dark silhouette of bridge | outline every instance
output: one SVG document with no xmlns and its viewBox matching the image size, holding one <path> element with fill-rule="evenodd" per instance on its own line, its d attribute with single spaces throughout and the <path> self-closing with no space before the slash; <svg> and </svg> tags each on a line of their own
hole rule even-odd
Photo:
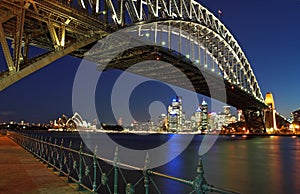
<svg viewBox="0 0 300 194">
<path fill-rule="evenodd" d="M 112 0 L 77 0 L 1 0 L 0 5 L 0 39 L 3 53 L 6 59 L 7 69 L 0 74 L 0 90 L 3 90 L 21 79 L 63 57 L 67 55 L 83 58 L 88 52 L 88 58 L 95 61 L 99 60 L 99 54 L 104 61 L 107 53 L 113 54 L 115 49 L 129 42 L 123 41 L 115 41 L 119 39 L 115 36 L 113 42 L 118 42 L 113 45 L 104 45 L 106 51 L 90 53 L 91 49 L 97 42 L 126 27 L 131 27 L 130 32 L 150 40 L 151 44 L 131 48 L 111 59 L 107 58 L 109 64 L 105 69 L 115 68 L 124 70 L 141 61 L 152 60 L 152 65 L 143 72 L 133 72 L 189 89 L 184 83 L 180 82 L 180 77 L 173 77 L 171 80 L 167 65 L 155 64 L 155 61 L 164 61 L 172 64 L 187 76 L 198 93 L 221 100 L 218 94 L 226 91 L 226 103 L 244 111 L 250 123 L 259 120 L 258 123 L 262 124 L 264 109 L 268 109 L 253 71 L 243 51 L 234 37 L 220 20 L 198 2 L 194 1 L 175 0 L 171 1 L 120 0 L 116 1 Z M 47 50 L 42 54 L 36 57 L 30 50 L 30 46 L 38 47 Z M 212 97 L 211 91 L 216 92 Z"/>
</svg>

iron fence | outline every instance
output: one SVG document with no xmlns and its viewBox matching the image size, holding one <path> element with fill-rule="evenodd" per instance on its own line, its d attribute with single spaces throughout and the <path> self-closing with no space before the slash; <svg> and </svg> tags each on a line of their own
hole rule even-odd
<svg viewBox="0 0 300 194">
<path fill-rule="evenodd" d="M 150 193 L 162 193 L 154 178 L 158 177 L 159 178 L 168 179 L 189 186 L 191 190 L 190 194 L 194 193 L 199 194 L 210 192 L 230 194 L 237 193 L 218 188 L 208 184 L 204 176 L 203 165 L 200 157 L 199 160 L 196 173 L 196 177 L 192 180 L 186 180 L 155 171 L 148 168 L 149 158 L 146 156 L 144 168 L 140 168 L 119 162 L 118 153 L 118 147 L 115 151 L 113 160 L 103 158 L 96 155 L 97 151 L 97 146 L 95 147 L 94 154 L 91 154 L 84 150 L 82 141 L 77 151 L 72 145 L 72 141 L 69 141 L 66 146 L 63 138 L 59 143 L 55 137 L 54 141 L 51 137 L 36 136 L 14 131 L 10 131 L 8 134 L 13 140 L 35 156 L 42 162 L 53 168 L 53 170 L 58 171 L 59 176 L 66 176 L 68 181 L 76 183 L 79 190 L 87 190 L 93 193 L 115 194 L 122 193 L 128 194 L 141 193 L 149 194 Z"/>
</svg>

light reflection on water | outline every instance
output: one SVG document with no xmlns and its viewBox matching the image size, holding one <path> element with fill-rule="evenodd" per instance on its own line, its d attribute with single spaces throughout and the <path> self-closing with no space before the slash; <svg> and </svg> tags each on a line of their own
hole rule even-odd
<svg viewBox="0 0 300 194">
<path fill-rule="evenodd" d="M 276 137 L 271 138 L 269 137 L 251 137 L 246 138 L 238 137 L 233 138 L 229 137 L 220 137 L 215 145 L 203 157 L 205 176 L 208 183 L 221 188 L 243 193 L 300 193 L 300 138 L 284 137 Z M 170 163 L 160 168 L 160 170 L 172 175 L 190 179 L 195 176 L 198 158 L 197 151 L 201 137 L 196 137 L 187 149 L 178 157 Z M 170 184 L 165 187 L 171 188 L 175 186 L 173 182 L 163 182 L 163 184 Z M 175 192 L 176 193 L 188 193 L 190 190 Z"/>
<path fill-rule="evenodd" d="M 300 193 L 300 137 L 295 138 L 274 136 L 275 137 L 250 137 L 244 138 L 240 136 L 233 137 L 229 136 L 219 136 L 217 141 L 209 151 L 202 157 L 206 179 L 208 183 L 217 187 L 242 193 L 249 194 L 264 193 L 268 194 L 287 193 Z M 183 153 L 169 163 L 154 170 L 163 173 L 188 180 L 192 180 L 196 175 L 196 170 L 199 157 L 198 150 L 204 136 L 196 136 Z M 171 135 L 158 135 L 134 136 L 127 134 L 114 134 L 115 138 L 118 142 L 130 147 L 136 146 L 140 149 L 156 146 L 167 141 Z M 191 187 L 183 185 L 170 180 L 162 179 L 154 179 L 163 194 L 184 194 L 192 191 Z M 176 138 L 177 141 L 170 145 L 165 157 L 172 157 L 172 152 L 176 152 L 183 143 L 180 138 Z M 77 135 L 70 136 L 68 133 L 66 137 L 73 141 L 73 145 L 79 147 L 80 139 Z M 90 140 L 96 139 L 101 144 L 101 134 L 98 136 L 91 135 Z M 104 145 L 97 147 L 100 149 L 105 149 L 105 141 Z M 56 135 L 61 137 L 61 132 Z M 122 162 L 127 158 L 121 158 Z M 149 193 L 155 193 L 152 189 Z M 46 134 L 52 136 L 55 134 Z M 144 193 L 138 191 L 135 193 Z"/>
</svg>

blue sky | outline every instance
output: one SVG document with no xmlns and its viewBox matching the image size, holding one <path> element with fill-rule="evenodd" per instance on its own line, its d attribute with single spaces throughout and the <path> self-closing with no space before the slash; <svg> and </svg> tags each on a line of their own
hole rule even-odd
<svg viewBox="0 0 300 194">
<path fill-rule="evenodd" d="M 261 88 L 263 95 L 267 92 L 272 92 L 275 99 L 275 104 L 277 111 L 286 116 L 290 116 L 291 111 L 298 109 L 300 92 L 299 82 L 300 64 L 300 25 L 299 21 L 300 17 L 300 0 L 278 1 L 263 1 L 255 0 L 249 1 L 227 0 L 201 0 L 200 2 L 210 10 L 217 15 L 218 9 L 221 9 L 223 13 L 221 20 L 236 38 L 246 55 L 252 67 Z M 33 122 L 46 122 L 51 119 L 55 119 L 63 114 L 70 114 L 72 111 L 72 86 L 75 74 L 81 60 L 67 56 L 59 60 L 11 86 L 0 93 L 0 122 L 5 121 L 14 120 L 18 121 L 23 120 Z M 1 51 L 0 58 L 0 69 L 6 68 L 4 58 Z"/>
</svg>

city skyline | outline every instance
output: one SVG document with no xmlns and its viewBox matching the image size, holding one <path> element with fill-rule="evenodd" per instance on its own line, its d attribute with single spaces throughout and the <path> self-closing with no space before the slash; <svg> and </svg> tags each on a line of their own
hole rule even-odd
<svg viewBox="0 0 300 194">
<path fill-rule="evenodd" d="M 297 23 L 297 19 L 300 15 L 300 1 L 294 1 L 289 2 L 279 1 L 266 2 L 254 1 L 238 2 L 236 1 L 199 1 L 217 16 L 218 10 L 222 10 L 223 15 L 219 18 L 236 38 L 246 55 L 253 69 L 264 96 L 270 91 L 274 94 L 276 110 L 288 118 L 291 112 L 299 108 L 299 102 L 297 98 L 300 94 L 299 88 L 297 86 L 297 78 L 300 68 L 298 55 L 300 40 L 296 38 L 300 31 L 300 27 Z M 0 99 L 3 102 L 0 111 L 0 121 L 19 120 L 24 120 L 32 122 L 43 122 L 55 118 L 59 115 L 72 112 L 72 85 L 77 68 L 81 60 L 69 56 L 63 58 L 22 80 L 1 92 Z M 3 55 L 1 51 L 0 62 L 0 70 L 6 69 Z M 32 47 L 36 54 L 40 50 Z"/>
</svg>

